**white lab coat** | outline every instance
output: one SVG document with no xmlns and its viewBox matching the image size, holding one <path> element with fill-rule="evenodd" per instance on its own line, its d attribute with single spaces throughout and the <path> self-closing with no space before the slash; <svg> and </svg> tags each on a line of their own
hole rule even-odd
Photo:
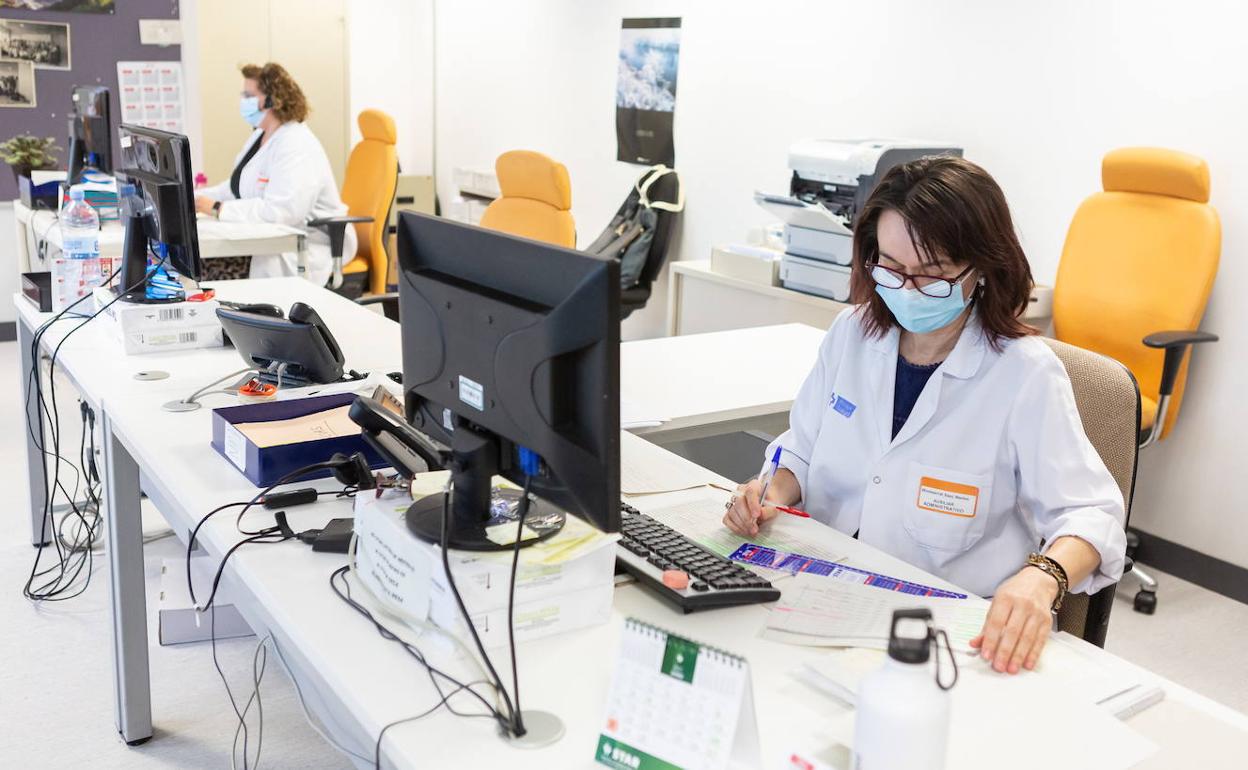
<svg viewBox="0 0 1248 770">
<path fill-rule="evenodd" d="M 777 445 L 783 447 L 781 465 L 794 473 L 802 491 L 804 508 L 811 516 L 882 550 L 982 596 L 993 595 L 999 584 L 1022 568 L 1029 553 L 1062 536 L 1073 535 L 1092 545 L 1102 557 L 1098 570 L 1070 590 L 1092 593 L 1120 578 L 1125 556 L 1124 507 L 1122 493 L 1084 433 L 1065 368 L 1043 341 L 1033 336 L 1004 342 L 1002 352 L 992 349 L 973 314 L 952 352 L 930 378 L 895 440 L 891 436 L 899 332 L 895 327 L 881 339 L 866 338 L 859 315 L 851 308 L 838 315 L 821 345 L 818 360 L 794 401 L 788 430 L 767 449 L 768 460 Z"/>
<path fill-rule="evenodd" d="M 240 197 L 236 199 L 231 190 L 228 178 L 217 185 L 202 189 L 197 193 L 223 202 L 219 213 L 221 221 L 246 222 L 270 222 L 302 227 L 312 218 L 347 215 L 347 207 L 342 201 L 325 151 L 310 129 L 303 123 L 291 121 L 279 126 L 243 169 L 239 183 Z M 306 245 L 307 259 L 306 278 L 319 286 L 326 284 L 332 271 L 329 238 L 322 230 L 309 228 Z M 273 255 L 253 255 L 249 275 L 254 278 L 298 275 L 298 254 L 293 252 Z M 344 265 L 350 262 L 356 252 L 357 240 L 354 226 L 347 226 L 344 244 Z M 234 161 L 235 166 L 255 141 L 259 141 L 263 131 L 256 129 Z"/>
</svg>

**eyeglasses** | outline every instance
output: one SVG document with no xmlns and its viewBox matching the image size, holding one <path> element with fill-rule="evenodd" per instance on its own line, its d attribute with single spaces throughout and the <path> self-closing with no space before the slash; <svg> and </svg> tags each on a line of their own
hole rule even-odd
<svg viewBox="0 0 1248 770">
<path fill-rule="evenodd" d="M 957 283 L 971 271 L 972 267 L 968 266 L 952 279 L 941 276 L 919 275 L 909 274 L 876 263 L 867 265 L 870 276 L 876 284 L 884 288 L 899 289 L 909 280 L 920 293 L 933 298 L 945 298 L 951 295 Z"/>
</svg>

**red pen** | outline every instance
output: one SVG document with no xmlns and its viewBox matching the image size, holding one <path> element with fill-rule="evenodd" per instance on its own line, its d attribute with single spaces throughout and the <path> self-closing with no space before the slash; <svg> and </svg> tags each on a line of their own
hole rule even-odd
<svg viewBox="0 0 1248 770">
<path fill-rule="evenodd" d="M 811 518 L 810 514 L 799 509 L 787 506 L 773 505 L 768 507 L 773 507 L 782 512 L 805 518 Z"/>
</svg>

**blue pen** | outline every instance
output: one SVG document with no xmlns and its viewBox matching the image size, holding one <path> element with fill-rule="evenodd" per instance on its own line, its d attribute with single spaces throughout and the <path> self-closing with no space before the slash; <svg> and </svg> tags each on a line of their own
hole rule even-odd
<svg viewBox="0 0 1248 770">
<path fill-rule="evenodd" d="M 760 479 L 762 483 L 762 487 L 760 493 L 760 503 L 766 500 L 766 493 L 773 477 L 778 470 L 780 457 L 783 450 L 781 446 L 777 445 L 772 458 L 770 462 L 765 462 L 760 474 Z"/>
</svg>

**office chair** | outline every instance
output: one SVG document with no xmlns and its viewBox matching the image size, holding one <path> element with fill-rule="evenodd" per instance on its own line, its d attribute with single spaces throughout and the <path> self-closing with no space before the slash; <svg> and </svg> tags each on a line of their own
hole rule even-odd
<svg viewBox="0 0 1248 770">
<path fill-rule="evenodd" d="M 341 196 L 348 209 L 347 216 L 319 218 L 309 221 L 307 225 L 325 230 L 330 237 L 334 268 L 330 288 L 345 296 L 355 298 L 367 291 L 373 294 L 385 293 L 389 260 L 385 243 L 390 210 L 393 203 L 399 170 L 396 147 L 397 134 L 394 119 L 380 110 L 369 109 L 361 112 L 356 118 L 363 138 L 354 147 L 348 159 Z M 356 229 L 358 244 L 356 253 L 350 264 L 342 265 L 346 225 L 353 225 Z"/>
<path fill-rule="evenodd" d="M 497 158 L 495 166 L 501 196 L 489 204 L 481 217 L 480 226 L 574 249 L 576 241 L 575 224 L 570 211 L 571 201 L 570 179 L 565 166 L 542 154 L 532 151 L 516 150 L 503 153 Z"/>
<path fill-rule="evenodd" d="M 1141 404 L 1137 441 L 1141 449 L 1168 436 L 1178 416 L 1187 372 L 1187 350 L 1193 344 L 1216 341 L 1216 336 L 1198 330 L 1218 267 L 1221 236 L 1219 217 L 1209 201 L 1209 171 L 1203 159 L 1181 152 L 1157 148 L 1124 148 L 1109 152 L 1102 161 L 1103 191 L 1088 197 L 1076 211 L 1068 232 L 1054 288 L 1053 309 L 1054 335 L 1058 340 L 1114 358 L 1127 366 L 1139 384 Z M 1134 599 L 1135 610 L 1149 614 L 1155 612 L 1157 581 L 1136 565 L 1131 572 L 1142 584 Z M 1132 555 L 1139 542 L 1138 534 L 1128 531 L 1128 550 Z"/>
<path fill-rule="evenodd" d="M 1086 435 L 1122 491 L 1126 516 L 1129 521 L 1137 463 L 1140 396 L 1136 382 L 1130 371 L 1119 362 L 1091 351 L 1051 339 L 1044 339 L 1064 366 L 1071 383 L 1077 407 Z M 1115 583 L 1092 595 L 1068 594 L 1058 614 L 1058 628 L 1103 648 L 1116 587 Z"/>
</svg>

